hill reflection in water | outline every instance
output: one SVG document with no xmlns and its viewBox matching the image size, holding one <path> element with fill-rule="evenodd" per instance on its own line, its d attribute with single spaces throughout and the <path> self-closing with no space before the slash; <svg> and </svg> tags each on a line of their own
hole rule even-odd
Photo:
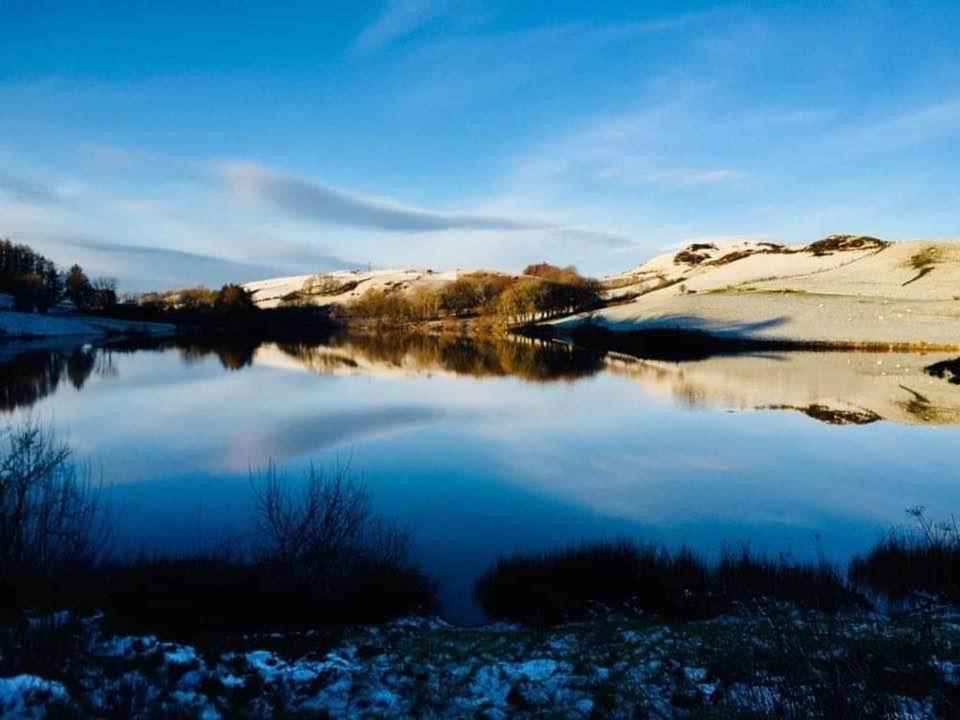
<svg viewBox="0 0 960 720">
<path fill-rule="evenodd" d="M 7 344 L 0 355 L 0 410 L 7 412 L 30 406 L 66 385 L 80 391 L 91 375 L 108 378 L 117 371 L 111 358 L 118 353 L 176 350 L 187 366 L 214 356 L 226 371 L 240 371 L 253 366 L 282 367 L 315 373 L 406 377 L 442 374 L 476 379 L 511 377 L 534 383 L 575 382 L 602 372 L 628 378 L 652 395 L 668 397 L 689 409 L 778 410 L 798 412 L 832 425 L 867 424 L 883 420 L 905 424 L 960 425 L 960 390 L 951 371 L 959 360 L 944 354 L 844 352 L 785 352 L 728 354 L 680 362 L 643 359 L 617 353 L 604 353 L 543 340 L 517 337 L 482 339 L 450 335 L 402 334 L 335 334 L 324 343 L 186 339 L 107 344 L 101 347 L 44 348 Z"/>
</svg>

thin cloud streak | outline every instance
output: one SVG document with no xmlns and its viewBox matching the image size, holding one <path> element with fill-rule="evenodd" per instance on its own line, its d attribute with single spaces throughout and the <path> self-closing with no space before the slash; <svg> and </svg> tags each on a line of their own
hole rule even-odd
<svg viewBox="0 0 960 720">
<path fill-rule="evenodd" d="M 52 204 L 60 201 L 60 194 L 52 187 L 22 178 L 0 173 L 0 194 L 7 195 L 16 201 L 43 204 Z"/>
<path fill-rule="evenodd" d="M 363 29 L 351 47 L 350 52 L 355 55 L 368 55 L 391 43 L 413 32 L 449 11 L 452 3 L 436 0 L 389 0 L 381 13 L 372 23 Z"/>
<path fill-rule="evenodd" d="M 63 238 L 49 241 L 55 245 L 89 251 L 91 259 L 105 272 L 123 274 L 129 289 L 157 289 L 199 283 L 243 282 L 287 274 L 291 269 L 285 264 L 272 264 L 234 259 L 155 246 L 139 246 L 83 239 Z M 336 256 L 320 254 L 308 257 L 310 269 L 340 270 L 358 267 L 359 263 L 347 261 Z"/>
<path fill-rule="evenodd" d="M 491 230 L 512 231 L 544 229 L 550 226 L 546 223 L 514 219 L 494 215 L 435 211 L 402 205 L 392 201 L 349 192 L 269 171 L 253 163 L 231 163 L 222 167 L 223 176 L 231 190 L 239 197 L 260 202 L 293 216 L 330 224 L 373 228 L 393 232 L 429 232 L 447 230 Z"/>
<path fill-rule="evenodd" d="M 225 269 L 254 271 L 260 273 L 269 270 L 276 271 L 275 267 L 258 263 L 254 263 L 219 257 L 213 255 L 184 251 L 168 248 L 153 246 L 139 246 L 79 239 L 68 239 L 56 241 L 64 245 L 93 250 L 105 253 L 138 257 L 160 262 L 168 261 L 185 262 L 196 264 L 214 266 Z M 348 267 L 345 263 L 337 258 L 333 258 L 339 266 Z"/>
<path fill-rule="evenodd" d="M 745 179 L 749 176 L 743 172 L 727 169 L 704 170 L 674 169 L 648 171 L 638 171 L 627 165 L 623 166 L 611 165 L 600 170 L 597 175 L 597 179 L 617 181 L 625 185 L 656 185 L 672 188 L 683 188 L 732 182 Z"/>
<path fill-rule="evenodd" d="M 876 152 L 894 150 L 944 138 L 960 136 L 960 98 L 934 104 L 888 118 L 855 130 L 849 140 L 854 149 L 866 152 Z"/>
<path fill-rule="evenodd" d="M 328 224 L 369 228 L 398 233 L 426 233 L 456 230 L 465 231 L 498 231 L 507 232 L 544 231 L 605 246 L 621 248 L 632 245 L 631 239 L 618 234 L 580 226 L 533 219 L 522 219 L 483 213 L 446 212 L 406 206 L 391 200 L 358 194 L 270 171 L 254 163 L 235 162 L 220 166 L 221 173 L 231 191 L 240 198 L 264 204 L 286 215 Z"/>
</svg>

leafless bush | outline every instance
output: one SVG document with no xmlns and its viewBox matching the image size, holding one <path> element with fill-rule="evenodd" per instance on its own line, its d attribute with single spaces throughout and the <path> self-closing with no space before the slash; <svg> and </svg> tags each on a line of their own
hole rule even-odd
<svg viewBox="0 0 960 720">
<path fill-rule="evenodd" d="M 313 585 L 329 582 L 345 570 L 367 563 L 401 565 L 406 562 L 409 548 L 409 535 L 391 523 L 373 516 L 368 490 L 350 478 L 348 464 L 339 464 L 327 472 L 311 464 L 299 483 L 286 477 L 271 463 L 252 483 L 257 516 L 257 555 L 259 560 L 282 572 Z"/>
<path fill-rule="evenodd" d="M 93 479 L 88 469 L 78 468 L 69 446 L 57 438 L 51 429 L 30 418 L 18 426 L 9 426 L 0 433 L 0 568 L 6 574 L 26 569 L 38 573 L 93 564 L 105 547 L 108 537 L 108 528 L 102 500 L 102 481 Z"/>
</svg>

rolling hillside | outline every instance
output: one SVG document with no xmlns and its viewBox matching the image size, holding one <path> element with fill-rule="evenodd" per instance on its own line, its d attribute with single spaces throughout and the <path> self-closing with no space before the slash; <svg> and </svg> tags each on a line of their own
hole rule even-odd
<svg viewBox="0 0 960 720">
<path fill-rule="evenodd" d="M 600 310 L 553 320 L 548 324 L 563 334 L 588 321 L 617 332 L 663 329 L 694 330 L 725 338 L 848 345 L 960 347 L 960 242 L 889 242 L 866 236 L 834 235 L 800 248 L 765 242 L 700 243 L 656 257 L 629 271 L 603 279 L 604 295 L 610 304 Z M 258 307 L 271 308 L 287 303 L 329 306 L 354 302 L 370 289 L 408 291 L 419 286 L 438 288 L 470 270 L 437 272 L 430 270 L 379 270 L 338 272 L 264 280 L 246 285 Z"/>
<path fill-rule="evenodd" d="M 553 323 L 561 332 L 589 319 L 610 330 L 624 332 L 666 328 L 702 331 L 722 337 L 819 343 L 960 346 L 960 242 L 919 242 L 887 243 L 872 237 L 832 236 L 804 247 L 788 247 L 769 243 L 697 244 L 654 259 L 621 275 L 606 278 L 604 284 L 612 305 L 590 314 L 560 319 Z"/>
</svg>

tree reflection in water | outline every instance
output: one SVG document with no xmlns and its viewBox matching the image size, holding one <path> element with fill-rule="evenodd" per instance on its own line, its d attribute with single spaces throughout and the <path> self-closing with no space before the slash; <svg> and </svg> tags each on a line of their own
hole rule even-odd
<svg viewBox="0 0 960 720">
<path fill-rule="evenodd" d="M 350 335 L 333 336 L 325 344 L 288 342 L 275 345 L 283 352 L 316 372 L 330 372 L 345 366 L 357 366 L 353 356 L 362 356 L 368 363 L 390 366 L 406 366 L 421 370 L 441 370 L 474 377 L 516 376 L 529 381 L 544 382 L 575 379 L 594 374 L 603 368 L 602 354 L 543 341 L 520 338 L 499 338 L 479 339 L 456 335 L 389 334 Z M 177 350 L 186 366 L 194 365 L 214 355 L 225 370 L 236 371 L 252 366 L 260 342 L 255 339 L 231 338 L 187 338 L 114 342 L 101 347 L 84 346 L 67 349 L 28 349 L 12 353 L 0 363 L 0 411 L 7 412 L 32 405 L 54 392 L 65 381 L 80 391 L 92 375 L 108 378 L 118 373 L 112 359 L 118 353 Z"/>
</svg>

